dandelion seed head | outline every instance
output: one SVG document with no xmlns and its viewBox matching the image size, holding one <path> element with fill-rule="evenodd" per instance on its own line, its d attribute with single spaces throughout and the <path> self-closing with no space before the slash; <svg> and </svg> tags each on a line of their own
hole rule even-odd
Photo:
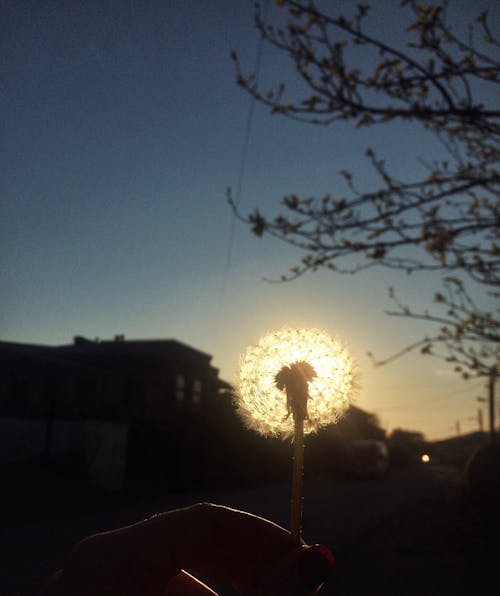
<svg viewBox="0 0 500 596">
<path fill-rule="evenodd" d="M 283 327 L 262 337 L 256 345 L 248 347 L 241 358 L 239 380 L 239 393 L 237 405 L 240 414 L 248 427 L 264 435 L 278 435 L 285 438 L 293 436 L 294 428 L 294 421 L 287 411 L 287 402 L 285 392 L 276 386 L 276 376 L 283 367 L 299 362 L 306 362 L 312 366 L 316 374 L 309 382 L 308 417 L 304 422 L 304 430 L 305 434 L 314 433 L 322 427 L 336 422 L 349 405 L 355 371 L 354 363 L 344 346 L 326 333 L 316 329 L 306 329 Z"/>
</svg>

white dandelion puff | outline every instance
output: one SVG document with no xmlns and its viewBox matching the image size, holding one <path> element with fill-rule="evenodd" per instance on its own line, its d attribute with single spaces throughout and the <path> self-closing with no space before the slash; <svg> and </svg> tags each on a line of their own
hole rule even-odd
<svg viewBox="0 0 500 596">
<path fill-rule="evenodd" d="M 336 422 L 349 405 L 355 373 L 354 363 L 344 346 L 324 332 L 317 329 L 305 329 L 285 327 L 263 336 L 256 345 L 248 347 L 241 359 L 239 381 L 238 409 L 247 426 L 264 435 L 278 435 L 284 437 L 292 437 L 294 433 L 294 416 L 290 416 L 293 399 L 287 388 L 287 375 L 302 375 L 304 402 L 299 408 L 303 420 L 305 434 L 316 432 L 322 427 Z"/>
</svg>

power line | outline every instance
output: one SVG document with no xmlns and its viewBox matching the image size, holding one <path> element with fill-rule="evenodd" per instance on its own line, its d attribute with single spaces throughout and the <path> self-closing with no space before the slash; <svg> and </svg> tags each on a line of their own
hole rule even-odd
<svg viewBox="0 0 500 596">
<path fill-rule="evenodd" d="M 400 389 L 407 391 L 409 387 L 409 383 L 403 383 L 401 384 L 393 385 L 373 386 L 377 391 L 396 390 Z M 412 382 L 411 385 L 412 388 L 422 389 L 429 388 L 436 388 L 438 384 L 436 381 L 433 382 L 418 384 Z M 455 384 L 463 386 L 464 381 L 460 381 Z M 463 391 L 469 390 L 470 386 L 467 388 L 463 388 Z"/>
<path fill-rule="evenodd" d="M 256 100 L 252 94 L 249 101 L 249 106 L 244 131 L 243 146 L 236 186 L 234 197 L 234 203 L 237 208 L 241 202 L 242 192 L 250 139 Z M 234 235 L 236 216 L 233 212 L 231 220 L 225 269 L 224 273 L 226 277 L 230 269 L 234 242 Z M 261 35 L 258 43 L 254 70 L 255 76 L 255 86 L 257 86 L 259 81 L 263 50 L 264 40 L 263 36 Z M 268 10 L 269 0 L 265 1 L 263 13 L 263 20 L 266 21 Z"/>
<path fill-rule="evenodd" d="M 459 394 L 472 391 L 478 388 L 483 382 L 477 383 L 468 387 L 453 391 L 443 396 L 439 396 L 410 404 L 390 406 L 384 407 L 385 406 L 375 407 L 375 410 L 384 412 L 402 410 L 413 410 L 423 405 L 431 404 L 442 401 L 448 400 L 454 397 Z"/>
<path fill-rule="evenodd" d="M 248 108 L 244 131 L 242 152 L 239 167 L 234 197 L 234 203 L 237 208 L 241 204 L 242 193 L 252 127 L 253 123 L 256 99 L 251 95 Z M 234 245 L 236 216 L 234 212 L 231 218 L 225 264 L 219 297 L 216 318 L 216 337 L 218 334 L 218 329 L 222 311 L 224 304 Z M 261 35 L 257 48 L 254 71 L 255 75 L 255 85 L 258 84 L 262 60 L 264 39 Z M 269 0 L 266 0 L 263 6 L 263 21 L 267 19 L 269 4 Z"/>
</svg>

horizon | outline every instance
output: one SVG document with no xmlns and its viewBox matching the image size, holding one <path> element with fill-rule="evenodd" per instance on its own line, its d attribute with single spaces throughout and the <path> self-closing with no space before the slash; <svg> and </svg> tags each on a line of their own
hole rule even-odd
<svg viewBox="0 0 500 596">
<path fill-rule="evenodd" d="M 230 383 L 238 393 L 238 378 L 228 380 L 216 364 L 214 355 L 204 350 L 200 350 L 196 345 L 192 345 L 178 338 L 170 337 L 161 338 L 157 337 L 146 338 L 142 337 L 128 337 L 123 334 L 117 334 L 109 338 L 97 337 L 89 338 L 79 334 L 72 337 L 70 341 L 50 344 L 26 342 L 12 342 L 1 338 L 0 343 L 10 343 L 38 347 L 59 348 L 75 345 L 76 339 L 81 338 L 91 344 L 107 343 L 106 344 L 131 342 L 135 343 L 150 342 L 175 342 L 188 347 L 209 356 L 211 365 L 217 369 L 219 378 L 223 381 Z M 422 432 L 426 441 L 433 442 L 472 435 L 481 432 L 476 427 L 478 423 L 475 419 L 471 425 L 471 420 L 466 420 L 465 431 L 461 423 L 457 433 L 456 423 L 449 428 L 447 434 L 432 436 L 423 429 L 416 426 L 395 424 L 391 426 L 384 424 L 384 407 L 381 412 L 376 409 L 370 409 L 361 403 L 354 397 L 351 401 L 350 405 L 360 408 L 378 417 L 381 427 L 386 431 L 388 436 L 395 430 Z M 444 400 L 462 392 L 460 390 L 443 396 L 438 396 L 429 400 L 424 400 L 424 404 L 432 404 L 436 401 Z M 406 408 L 404 404 L 397 404 L 393 407 L 397 410 Z M 483 411 L 484 421 L 487 413 Z M 486 383 L 483 378 L 481 384 Z M 487 435 L 487 430 L 482 431 Z M 392 410 L 391 405 L 387 409 Z"/>
</svg>

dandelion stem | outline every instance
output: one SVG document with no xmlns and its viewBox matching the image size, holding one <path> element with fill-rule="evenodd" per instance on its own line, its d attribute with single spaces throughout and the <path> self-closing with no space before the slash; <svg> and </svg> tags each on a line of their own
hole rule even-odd
<svg viewBox="0 0 500 596">
<path fill-rule="evenodd" d="M 293 462 L 292 477 L 291 512 L 291 517 L 290 526 L 292 543 L 298 546 L 301 542 L 302 516 L 303 494 L 303 472 L 304 450 L 304 419 L 300 417 L 295 417 L 294 422 Z"/>
<path fill-rule="evenodd" d="M 302 361 L 297 361 L 288 366 L 282 367 L 275 377 L 276 386 L 281 390 L 285 390 L 287 399 L 287 406 L 288 414 L 293 414 L 294 426 L 292 482 L 291 509 L 291 519 L 290 526 L 292 543 L 299 546 L 301 542 L 303 488 L 304 440 L 304 420 L 309 418 L 307 405 L 309 397 L 308 388 L 308 382 L 316 376 L 316 371 L 309 363 Z"/>
</svg>

